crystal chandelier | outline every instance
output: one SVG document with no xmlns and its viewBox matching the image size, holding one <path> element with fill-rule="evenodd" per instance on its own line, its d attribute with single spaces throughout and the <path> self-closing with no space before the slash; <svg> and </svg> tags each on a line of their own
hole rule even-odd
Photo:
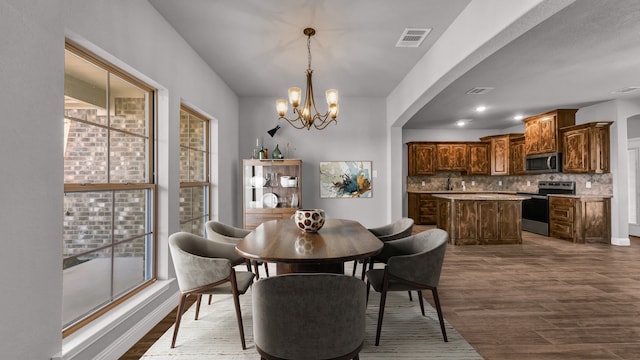
<svg viewBox="0 0 640 360">
<path fill-rule="evenodd" d="M 286 120 L 294 127 L 298 129 L 306 128 L 308 131 L 312 126 L 322 131 L 331 122 L 337 122 L 338 109 L 338 91 L 334 89 L 328 89 L 325 93 L 328 109 L 325 114 L 320 114 L 316 107 L 313 91 L 312 82 L 312 76 L 310 42 L 311 36 L 315 35 L 315 30 L 312 28 L 307 28 L 302 32 L 307 36 L 308 62 L 308 67 L 306 71 L 306 91 L 304 103 L 299 107 L 302 94 L 301 88 L 297 87 L 292 87 L 288 89 L 289 101 L 293 108 L 293 114 L 294 118 L 290 119 L 285 116 L 288 108 L 287 102 L 284 98 L 276 100 L 276 108 L 280 119 Z"/>
</svg>

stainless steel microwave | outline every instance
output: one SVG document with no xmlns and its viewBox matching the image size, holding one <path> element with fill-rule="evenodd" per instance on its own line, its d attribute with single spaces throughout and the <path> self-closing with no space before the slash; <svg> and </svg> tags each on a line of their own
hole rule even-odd
<svg viewBox="0 0 640 360">
<path fill-rule="evenodd" d="M 561 172 L 562 162 L 562 153 L 549 153 L 547 154 L 539 154 L 526 156 L 525 163 L 525 168 L 527 173 L 535 174 L 536 173 L 554 173 Z"/>
</svg>

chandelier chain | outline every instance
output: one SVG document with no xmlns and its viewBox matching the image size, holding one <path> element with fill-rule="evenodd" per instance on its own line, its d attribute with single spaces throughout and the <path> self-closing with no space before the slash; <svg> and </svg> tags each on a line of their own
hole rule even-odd
<svg viewBox="0 0 640 360">
<path fill-rule="evenodd" d="M 310 43 L 311 35 L 308 35 L 307 43 L 308 53 L 308 69 L 311 69 L 311 60 L 312 60 L 310 47 L 311 41 Z"/>
</svg>

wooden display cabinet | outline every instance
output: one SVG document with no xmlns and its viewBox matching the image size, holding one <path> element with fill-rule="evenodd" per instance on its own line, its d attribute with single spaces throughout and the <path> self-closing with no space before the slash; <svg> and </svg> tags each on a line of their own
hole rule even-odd
<svg viewBox="0 0 640 360">
<path fill-rule="evenodd" d="M 610 127 L 613 122 L 592 122 L 568 127 L 561 129 L 563 144 L 563 173 L 608 173 L 610 170 Z"/>
<path fill-rule="evenodd" d="M 243 227 L 251 231 L 267 220 L 286 219 L 292 216 L 302 203 L 302 161 L 297 159 L 275 160 L 244 159 L 243 164 Z M 283 177 L 289 177 L 289 181 L 283 180 Z"/>
<path fill-rule="evenodd" d="M 412 142 L 408 144 L 408 176 L 415 176 L 434 175 L 436 171 L 435 161 L 436 157 L 436 146 L 434 143 Z"/>
<path fill-rule="evenodd" d="M 575 125 L 575 114 L 578 109 L 558 109 L 523 119 L 525 126 L 525 155 L 553 153 L 562 151 L 562 139 L 560 138 L 559 129 L 568 126 Z"/>
</svg>

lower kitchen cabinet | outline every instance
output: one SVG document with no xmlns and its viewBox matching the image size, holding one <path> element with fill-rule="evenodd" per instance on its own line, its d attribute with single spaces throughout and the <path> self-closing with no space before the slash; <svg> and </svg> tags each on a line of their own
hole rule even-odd
<svg viewBox="0 0 640 360">
<path fill-rule="evenodd" d="M 604 243 L 609 244 L 611 236 L 611 224 L 610 222 L 611 206 L 610 198 L 606 197 L 587 196 L 575 197 L 549 196 L 549 234 L 550 236 L 578 243 Z"/>
<path fill-rule="evenodd" d="M 408 217 L 412 218 L 417 225 L 435 225 L 437 221 L 437 200 L 431 194 L 413 193 L 408 193 Z"/>
</svg>

